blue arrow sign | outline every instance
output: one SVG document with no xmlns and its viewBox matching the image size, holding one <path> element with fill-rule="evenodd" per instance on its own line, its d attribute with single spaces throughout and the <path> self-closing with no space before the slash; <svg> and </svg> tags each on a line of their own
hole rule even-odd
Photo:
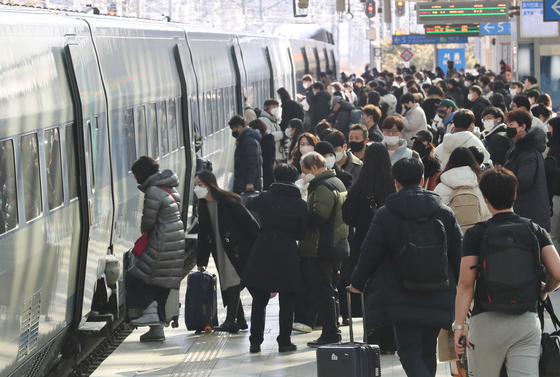
<svg viewBox="0 0 560 377">
<path fill-rule="evenodd" d="M 400 36 L 392 35 L 393 45 L 410 44 L 433 44 L 456 43 L 468 43 L 468 38 L 464 37 L 452 37 L 432 38 L 428 38 L 421 34 L 417 34 L 413 35 L 408 35 Z"/>
<path fill-rule="evenodd" d="M 511 25 L 508 21 L 503 23 L 482 23 L 480 26 L 480 35 L 510 35 L 511 33 Z"/>
<path fill-rule="evenodd" d="M 544 0 L 544 21 L 554 22 L 555 21 L 560 21 L 560 0 Z"/>
</svg>

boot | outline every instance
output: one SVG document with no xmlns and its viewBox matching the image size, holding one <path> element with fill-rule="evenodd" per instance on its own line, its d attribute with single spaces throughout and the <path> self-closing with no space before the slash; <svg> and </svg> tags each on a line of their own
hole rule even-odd
<svg viewBox="0 0 560 377">
<path fill-rule="evenodd" d="M 142 310 L 142 315 L 141 317 L 131 321 L 130 324 L 133 326 L 153 326 L 160 325 L 160 320 L 158 314 L 158 306 L 157 301 L 153 301 L 147 308 Z"/>
<path fill-rule="evenodd" d="M 244 309 L 240 299 L 237 312 L 237 326 L 239 330 L 247 330 L 248 328 L 248 324 L 245 317 L 244 313 Z"/>
<path fill-rule="evenodd" d="M 150 330 L 146 333 L 140 336 L 140 341 L 143 342 L 156 342 L 165 341 L 164 328 L 163 324 L 160 324 L 155 326 L 150 326 Z"/>
<path fill-rule="evenodd" d="M 236 316 L 237 316 L 240 298 L 239 297 L 239 286 L 235 286 L 227 289 L 227 293 L 225 299 L 226 301 L 227 313 L 225 322 L 221 325 L 214 328 L 215 332 L 216 331 L 228 332 L 234 334 L 238 333 L 239 329 L 236 323 Z"/>
</svg>

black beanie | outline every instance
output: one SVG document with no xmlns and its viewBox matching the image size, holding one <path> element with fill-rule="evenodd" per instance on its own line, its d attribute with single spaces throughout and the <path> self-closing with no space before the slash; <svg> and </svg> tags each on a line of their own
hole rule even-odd
<svg viewBox="0 0 560 377">
<path fill-rule="evenodd" d="M 319 141 L 315 146 L 314 151 L 324 156 L 328 154 L 335 154 L 335 150 L 331 143 L 330 143 L 326 141 Z"/>
</svg>

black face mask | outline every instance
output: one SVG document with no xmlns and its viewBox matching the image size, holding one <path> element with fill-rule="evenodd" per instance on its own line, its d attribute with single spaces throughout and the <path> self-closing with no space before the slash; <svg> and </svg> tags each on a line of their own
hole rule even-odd
<svg viewBox="0 0 560 377">
<path fill-rule="evenodd" d="M 240 134 L 239 131 L 232 131 L 232 135 L 234 138 L 238 138 L 239 134 Z"/>
<path fill-rule="evenodd" d="M 412 149 L 418 153 L 421 157 L 424 157 L 429 151 L 426 146 L 422 142 L 418 141 L 414 141 L 413 144 Z"/>
<path fill-rule="evenodd" d="M 517 128 L 513 127 L 507 127 L 506 134 L 508 138 L 512 139 L 516 136 L 518 132 L 517 133 Z"/>
<path fill-rule="evenodd" d="M 364 142 L 349 142 L 348 145 L 350 149 L 354 152 L 360 152 L 364 147 L 365 146 Z"/>
</svg>

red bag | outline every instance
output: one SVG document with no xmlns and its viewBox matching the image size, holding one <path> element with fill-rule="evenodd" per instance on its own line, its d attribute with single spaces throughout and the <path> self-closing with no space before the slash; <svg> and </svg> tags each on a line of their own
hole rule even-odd
<svg viewBox="0 0 560 377">
<path fill-rule="evenodd" d="M 137 257 L 140 257 L 146 248 L 148 244 L 148 240 L 149 232 L 144 232 L 141 237 L 136 241 L 132 250 L 132 254 Z"/>
</svg>

